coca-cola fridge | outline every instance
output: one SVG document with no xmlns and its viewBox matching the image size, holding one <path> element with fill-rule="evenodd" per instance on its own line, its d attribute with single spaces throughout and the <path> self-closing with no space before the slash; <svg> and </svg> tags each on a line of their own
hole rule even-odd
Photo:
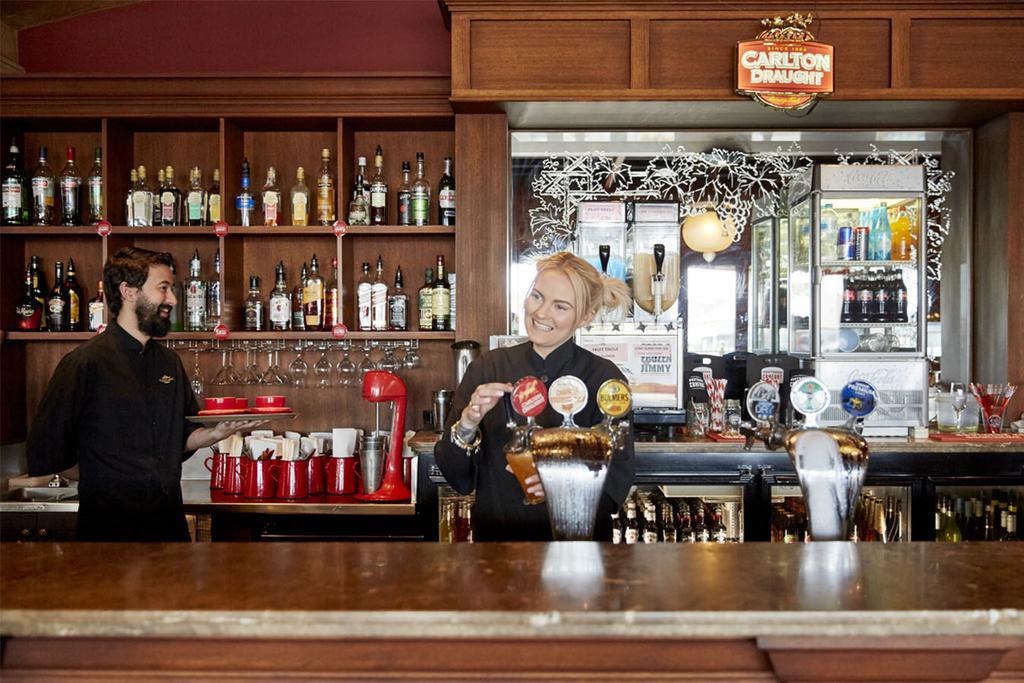
<svg viewBox="0 0 1024 683">
<path fill-rule="evenodd" d="M 786 313 L 790 353 L 812 358 L 815 372 L 833 391 L 833 407 L 820 420 L 825 425 L 840 424 L 848 417 L 840 410 L 839 391 L 849 380 L 869 380 L 879 392 L 879 405 L 865 423 L 865 434 L 876 436 L 904 436 L 928 422 L 928 369 L 926 357 L 926 176 L 922 165 L 843 165 L 818 165 L 808 171 L 809 177 L 791 187 L 809 186 L 807 193 L 790 195 L 788 222 L 788 279 Z"/>
</svg>

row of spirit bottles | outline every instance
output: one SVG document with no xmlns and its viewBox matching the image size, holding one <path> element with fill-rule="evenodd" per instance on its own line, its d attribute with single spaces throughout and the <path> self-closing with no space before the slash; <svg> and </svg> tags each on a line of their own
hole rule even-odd
<svg viewBox="0 0 1024 683">
<path fill-rule="evenodd" d="M 54 266 L 54 287 L 47 292 L 40 256 L 32 256 L 24 276 L 24 294 L 15 307 L 17 330 L 24 331 L 75 332 L 83 330 L 87 321 L 89 331 L 97 331 L 104 321 L 103 282 L 99 282 L 96 296 L 88 302 L 87 315 L 83 321 L 82 292 L 78 280 L 74 260 L 69 258 L 66 273 L 63 261 L 57 261 Z"/>
<path fill-rule="evenodd" d="M 219 169 L 214 169 L 211 187 L 204 187 L 202 170 L 196 165 L 189 172 L 189 185 L 183 192 L 175 183 L 173 165 L 158 170 L 156 187 L 151 186 L 148 180 L 146 167 L 141 165 L 136 169 L 131 169 L 129 187 L 125 199 L 126 225 L 139 227 L 152 226 L 211 225 L 222 219 Z"/>
<path fill-rule="evenodd" d="M 671 500 L 663 497 L 656 499 L 641 495 L 634 498 L 628 498 L 620 510 L 612 514 L 612 542 L 629 544 L 640 543 L 718 543 L 737 542 L 741 539 L 738 527 L 737 510 L 727 511 L 725 504 L 708 502 L 698 498 Z M 728 515 L 730 523 L 725 523 Z"/>
<path fill-rule="evenodd" d="M 357 170 L 348 211 L 348 224 L 353 225 L 385 225 L 387 221 L 387 208 L 389 192 L 383 169 L 384 162 L 382 148 L 378 144 L 375 154 L 375 175 L 371 178 L 366 177 L 366 157 L 358 157 Z M 402 184 L 396 194 L 396 208 L 397 224 L 422 226 L 430 224 L 431 206 L 431 187 L 424 175 L 424 153 L 416 152 L 416 178 L 410 182 L 411 167 L 408 161 L 402 162 Z M 444 157 L 444 170 L 438 185 L 438 220 L 441 225 L 454 226 L 456 213 L 455 196 L 455 181 L 452 169 L 452 158 Z"/>
<path fill-rule="evenodd" d="M 2 182 L 2 224 L 11 226 L 26 225 L 48 226 L 52 225 L 77 226 L 86 223 L 94 225 L 105 219 L 103 199 L 104 189 L 101 148 L 95 148 L 94 163 L 84 179 L 76 164 L 74 147 L 67 147 L 65 166 L 58 177 L 49 164 L 47 147 L 40 147 L 37 167 L 27 180 L 21 168 L 20 150 L 12 140 Z"/>
<path fill-rule="evenodd" d="M 340 322 L 339 313 L 340 290 L 338 282 L 337 259 L 332 259 L 332 272 L 329 282 L 320 274 L 318 257 L 314 254 L 308 264 L 303 263 L 298 282 L 293 290 L 288 287 L 284 262 L 279 262 L 275 268 L 275 284 L 266 304 L 263 299 L 260 276 L 254 274 L 249 276 L 249 291 L 244 303 L 244 328 L 249 331 L 260 331 L 264 330 L 281 331 L 294 330 L 309 331 L 330 330 Z"/>
</svg>

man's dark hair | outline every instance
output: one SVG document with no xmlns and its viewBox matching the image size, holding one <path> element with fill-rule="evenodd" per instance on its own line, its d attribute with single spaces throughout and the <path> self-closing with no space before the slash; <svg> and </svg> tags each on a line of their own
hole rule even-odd
<svg viewBox="0 0 1024 683">
<path fill-rule="evenodd" d="M 103 275 L 105 294 L 111 317 L 116 317 L 120 312 L 123 302 L 119 285 L 123 282 L 134 288 L 141 288 L 148 278 L 150 266 L 155 264 L 169 266 L 173 272 L 175 268 L 173 256 L 166 252 L 158 252 L 132 247 L 125 247 L 118 250 L 104 265 Z"/>
</svg>

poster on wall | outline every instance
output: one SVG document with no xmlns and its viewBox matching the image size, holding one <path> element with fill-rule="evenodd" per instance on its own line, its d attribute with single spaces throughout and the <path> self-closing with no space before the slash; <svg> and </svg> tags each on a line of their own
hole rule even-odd
<svg viewBox="0 0 1024 683">
<path fill-rule="evenodd" d="M 626 377 L 633 395 L 633 406 L 640 408 L 679 408 L 679 379 L 680 359 L 677 354 L 678 340 L 676 336 L 659 337 L 624 335 L 607 336 L 595 335 L 582 335 L 579 344 L 591 352 L 616 364 Z"/>
</svg>

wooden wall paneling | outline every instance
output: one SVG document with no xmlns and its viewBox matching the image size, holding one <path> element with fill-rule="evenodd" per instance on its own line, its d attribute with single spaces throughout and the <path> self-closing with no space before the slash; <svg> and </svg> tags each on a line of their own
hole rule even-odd
<svg viewBox="0 0 1024 683">
<path fill-rule="evenodd" d="M 752 39 L 761 29 L 758 19 L 709 19 L 657 19 L 651 21 L 650 36 L 650 87 L 657 89 L 684 88 L 719 89 L 731 92 L 735 86 L 736 42 Z"/>
<path fill-rule="evenodd" d="M 912 60 L 910 70 L 911 86 L 917 88 L 937 87 L 950 88 L 1024 88 L 1024 52 L 1019 48 L 1024 41 L 1024 17 L 1016 16 L 984 18 L 914 18 L 910 30 Z"/>
<path fill-rule="evenodd" d="M 471 88 L 471 58 L 472 50 L 471 41 L 471 18 L 462 14 L 456 14 L 451 17 L 451 47 L 452 51 L 451 66 L 451 91 L 462 91 Z"/>
<path fill-rule="evenodd" d="M 890 87 L 892 68 L 890 53 L 893 47 L 890 21 L 885 18 L 820 18 L 813 28 L 816 39 L 823 42 L 833 44 L 835 48 L 835 65 L 834 80 L 836 97 L 842 97 L 845 89 L 886 89 Z"/>
<path fill-rule="evenodd" d="M 68 353 L 79 346 L 81 342 L 47 341 L 26 343 L 25 383 L 24 406 L 30 428 L 35 417 L 38 406 L 53 373 L 61 359 Z"/>
<path fill-rule="evenodd" d="M 650 88 L 650 36 L 651 20 L 646 17 L 631 18 L 630 53 L 630 87 L 636 89 L 643 89 Z"/>
<path fill-rule="evenodd" d="M 238 120 L 238 126 L 243 129 L 243 153 L 250 163 L 252 191 L 256 197 L 256 224 L 262 224 L 264 217 L 262 194 L 268 166 L 274 166 L 277 174 L 277 183 L 282 193 L 282 205 L 278 223 L 283 226 L 292 225 L 290 190 L 296 183 L 297 166 L 303 166 L 305 174 L 305 183 L 311 190 L 312 205 L 307 210 L 311 212 L 310 224 L 316 224 L 316 181 L 321 162 L 321 150 L 327 148 L 336 162 L 336 119 L 313 118 L 292 120 Z"/>
<path fill-rule="evenodd" d="M 910 87 L 911 81 L 911 64 L 913 57 L 911 50 L 911 15 L 907 13 L 898 13 L 893 15 L 890 24 L 891 73 L 890 87 L 897 89 L 904 89 Z"/>
<path fill-rule="evenodd" d="M 134 157 L 134 138 L 126 122 L 117 119 L 105 118 L 102 123 L 103 168 L 104 180 L 104 200 L 107 220 L 113 225 L 125 225 L 127 218 L 127 194 L 130 183 L 130 172 L 133 167 Z"/>
<path fill-rule="evenodd" d="M 332 160 L 335 166 L 337 181 L 336 195 L 337 217 L 347 222 L 348 210 L 346 196 L 351 196 L 354 179 L 352 163 L 347 160 L 354 160 L 357 155 L 354 149 L 354 138 L 355 124 L 352 120 L 338 117 L 336 126 L 337 130 L 337 143 L 332 153 Z"/>
<path fill-rule="evenodd" d="M 243 312 L 243 303 L 248 291 L 247 272 L 248 265 L 245 260 L 245 238 L 235 231 L 221 240 L 222 258 L 222 320 L 229 330 L 239 331 L 244 328 Z M 285 274 L 293 280 L 297 279 L 298 274 L 288 269 Z"/>
<path fill-rule="evenodd" d="M 508 322 L 508 306 L 506 299 L 508 249 L 509 181 L 509 135 L 506 114 L 459 114 L 456 118 L 456 153 L 462 164 L 457 227 L 456 271 L 458 275 L 457 338 L 478 340 L 486 349 L 489 335 L 505 333 Z"/>
<path fill-rule="evenodd" d="M 219 121 L 219 164 L 221 175 L 221 193 L 222 215 L 225 221 L 232 225 L 238 225 L 239 219 L 234 206 L 234 197 L 240 187 L 241 163 L 244 153 L 244 134 L 242 129 L 235 120 L 222 118 Z"/>
<path fill-rule="evenodd" d="M 1024 384 L 1024 347 L 1019 343 L 1024 337 L 1024 240 L 1020 237 L 1024 229 L 1024 119 L 1024 113 L 1013 113 L 998 118 L 978 128 L 975 137 L 974 210 L 975 220 L 972 253 L 984 257 L 983 261 L 976 259 L 973 270 L 973 315 L 974 381 Z M 1017 392 L 1003 416 L 1016 420 L 1024 408 L 1024 397 Z"/>
<path fill-rule="evenodd" d="M 470 29 L 471 89 L 553 89 L 574 91 L 615 88 L 624 90 L 630 88 L 630 23 L 627 19 L 599 20 L 578 18 L 571 20 L 473 20 Z"/>
<path fill-rule="evenodd" d="M 385 130 L 368 121 L 355 123 L 350 157 L 344 159 L 348 183 L 341 188 L 341 202 L 346 219 L 348 203 L 352 195 L 354 178 L 357 172 L 356 161 L 359 156 L 366 156 L 368 180 L 373 174 L 374 153 L 377 145 L 381 145 L 384 156 L 384 171 L 388 186 L 387 224 L 392 226 L 397 225 L 397 192 L 402 183 L 401 163 L 408 160 L 411 169 L 410 184 L 416 177 L 416 152 L 424 152 L 425 176 L 431 187 L 430 225 L 439 224 L 437 193 L 439 180 L 442 174 L 444 157 L 454 157 L 456 185 L 458 189 L 459 172 L 454 143 L 453 121 L 449 119 L 443 122 L 447 129 L 441 130 Z"/>
</svg>

